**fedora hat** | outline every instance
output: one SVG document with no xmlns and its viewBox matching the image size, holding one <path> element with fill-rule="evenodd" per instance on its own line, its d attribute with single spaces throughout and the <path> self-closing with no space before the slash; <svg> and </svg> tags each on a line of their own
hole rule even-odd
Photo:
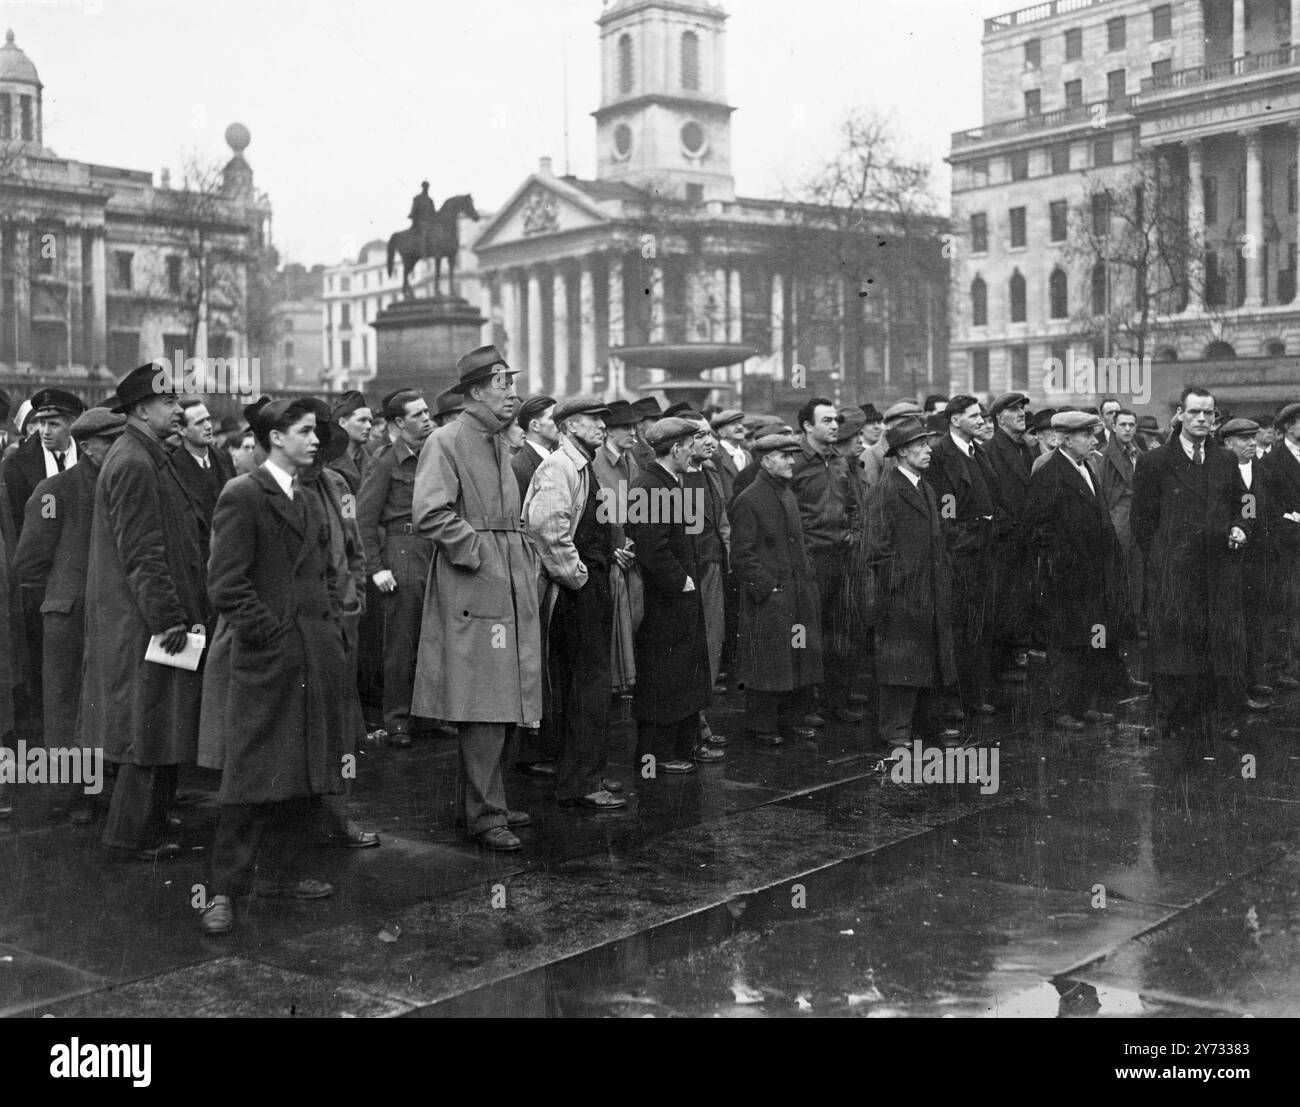
<svg viewBox="0 0 1300 1107">
<path fill-rule="evenodd" d="M 154 361 L 135 368 L 119 381 L 111 398 L 112 405 L 111 410 L 118 412 L 126 412 L 135 404 L 166 395 L 174 396 L 178 394 L 169 372 Z"/>
<path fill-rule="evenodd" d="M 489 380 L 497 374 L 503 372 L 513 375 L 519 372 L 510 368 L 504 357 L 495 345 L 487 345 L 476 348 L 460 358 L 457 365 L 459 381 L 448 390 L 466 395 L 471 387 Z"/>
<path fill-rule="evenodd" d="M 920 417 L 909 417 L 895 422 L 886 429 L 885 438 L 887 445 L 886 456 L 892 457 L 904 446 L 916 440 L 930 437 L 938 433 L 930 429 Z"/>
</svg>

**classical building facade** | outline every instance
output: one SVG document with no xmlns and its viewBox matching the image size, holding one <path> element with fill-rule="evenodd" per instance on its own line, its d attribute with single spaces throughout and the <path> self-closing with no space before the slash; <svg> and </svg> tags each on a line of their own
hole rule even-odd
<svg viewBox="0 0 1300 1107">
<path fill-rule="evenodd" d="M 919 295 L 902 295 L 893 277 L 908 268 L 902 250 L 881 251 L 873 278 L 850 284 L 841 275 L 833 214 L 806 205 L 737 196 L 731 166 L 731 107 L 726 98 L 725 11 L 706 0 L 612 0 L 600 15 L 601 99 L 594 115 L 597 138 L 596 179 L 557 174 L 549 157 L 516 190 L 474 242 L 482 285 L 481 311 L 491 320 L 493 338 L 524 375 L 520 394 L 589 391 L 632 397 L 664 380 L 665 370 L 631 365 L 615 353 L 621 348 L 663 343 L 740 343 L 758 351 L 745 362 L 711 371 L 716 398 L 759 409 L 794 407 L 812 388 L 851 401 L 922 394 L 947 373 L 946 285 L 941 265 Z M 888 218 L 868 212 L 856 222 L 857 238 L 898 238 Z M 934 260 L 939 259 L 939 224 L 928 220 L 921 229 Z"/>
<path fill-rule="evenodd" d="M 1071 213 L 1103 183 L 1157 173 L 1160 193 L 1145 199 L 1176 215 L 1161 240 L 1162 261 L 1182 275 L 1173 295 L 1160 304 L 1144 351 L 1153 358 L 1151 395 L 1122 397 L 1164 418 L 1185 382 L 1214 382 L 1224 403 L 1238 411 L 1261 411 L 1300 390 L 1300 302 L 1296 302 L 1297 164 L 1300 159 L 1300 0 L 1178 0 L 1164 4 L 1131 0 L 1052 0 L 984 21 L 982 126 L 952 135 L 954 249 L 950 386 L 986 397 L 1014 388 L 1048 401 L 1065 398 L 1046 387 L 1048 360 L 1120 353 L 1113 335 L 1079 324 L 1089 305 L 1113 307 L 1114 285 L 1134 280 L 1104 256 L 1091 262 L 1072 248 Z M 1180 249 L 1187 251 L 1181 265 L 1170 262 Z"/>
<path fill-rule="evenodd" d="M 237 123 L 225 132 L 233 155 L 204 191 L 170 187 L 165 173 L 157 187 L 150 173 L 85 163 L 60 157 L 45 145 L 41 85 L 36 68 L 16 44 L 12 30 L 0 50 L 0 384 L 19 393 L 43 383 L 59 384 L 98 400 L 116 376 L 145 361 L 183 348 L 188 357 L 247 357 L 248 269 L 267 242 L 270 202 L 254 189 L 252 171 L 243 156 L 250 134 Z"/>
</svg>

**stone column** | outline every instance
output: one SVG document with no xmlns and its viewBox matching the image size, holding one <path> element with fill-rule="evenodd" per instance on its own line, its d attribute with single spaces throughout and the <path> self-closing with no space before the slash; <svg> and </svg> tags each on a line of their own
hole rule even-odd
<svg viewBox="0 0 1300 1107">
<path fill-rule="evenodd" d="M 519 305 L 518 290 L 514 273 L 508 270 L 501 270 L 499 290 L 502 308 L 502 321 L 505 337 L 503 352 L 513 368 L 523 368 L 520 358 L 523 347 L 519 319 Z"/>
<path fill-rule="evenodd" d="M 1263 177 L 1261 132 L 1257 128 L 1245 131 L 1246 157 L 1246 241 L 1243 245 L 1246 251 L 1246 294 L 1244 307 L 1260 307 L 1263 302 L 1263 292 L 1261 280 L 1261 260 L 1264 242 Z"/>
<path fill-rule="evenodd" d="M 553 350 L 554 364 L 552 394 L 559 400 L 570 393 L 569 372 L 569 351 L 567 277 L 562 265 L 556 264 L 552 274 L 552 308 Z"/>
<path fill-rule="evenodd" d="M 1298 194 L 1295 232 L 1297 244 L 1297 263 L 1294 275 L 1294 281 L 1297 291 L 1292 301 L 1300 301 L 1300 196 Z M 1300 122 L 1292 124 L 1292 132 L 1296 141 L 1297 190 L 1300 194 Z M 1300 11 L 1300 0 L 1293 0 L 1292 11 L 1293 22 Z M 1293 45 L 1300 47 L 1300 40 L 1293 39 Z"/>
<path fill-rule="evenodd" d="M 608 343 L 611 350 L 625 344 L 625 308 L 623 274 L 623 260 L 620 253 L 610 253 L 608 269 Z M 616 398 L 624 389 L 620 362 L 611 354 L 607 369 L 607 394 Z"/>
<path fill-rule="evenodd" d="M 771 319 L 771 333 L 770 346 L 774 379 L 779 381 L 785 378 L 784 351 L 784 298 L 783 279 L 780 272 L 774 272 L 772 276 L 770 305 Z"/>
<path fill-rule="evenodd" d="M 85 321 L 83 317 L 83 241 L 80 227 L 70 226 L 65 229 L 66 268 L 63 275 L 66 281 L 68 329 L 66 355 L 70 366 L 82 362 L 87 346 L 85 339 Z"/>
<path fill-rule="evenodd" d="M 729 342 L 738 343 L 742 341 L 742 306 L 741 275 L 738 269 L 730 269 L 727 298 L 727 323 L 728 331 L 727 338 Z"/>
<path fill-rule="evenodd" d="M 536 395 L 543 392 L 544 354 L 544 332 L 540 277 L 537 269 L 529 269 L 527 279 L 527 354 L 528 396 Z"/>
<path fill-rule="evenodd" d="M 1245 0 L 1233 0 L 1232 43 L 1232 55 L 1234 59 L 1242 57 L 1245 53 Z"/>
<path fill-rule="evenodd" d="M 593 276 L 590 259 L 585 257 L 581 264 L 579 280 L 580 346 L 580 390 L 585 393 L 593 390 L 596 365 L 596 352 L 597 346 L 595 301 Z"/>
<path fill-rule="evenodd" d="M 651 283 L 650 328 L 649 341 L 653 343 L 665 341 L 664 326 L 664 275 L 662 267 L 657 263 L 652 266 L 650 278 Z"/>
<path fill-rule="evenodd" d="M 1205 218 L 1203 184 L 1203 166 L 1201 140 L 1193 139 L 1186 143 L 1188 170 L 1187 219 L 1188 240 L 1190 252 L 1188 263 L 1188 300 L 1186 310 L 1190 312 L 1201 312 L 1205 305 Z"/>
</svg>

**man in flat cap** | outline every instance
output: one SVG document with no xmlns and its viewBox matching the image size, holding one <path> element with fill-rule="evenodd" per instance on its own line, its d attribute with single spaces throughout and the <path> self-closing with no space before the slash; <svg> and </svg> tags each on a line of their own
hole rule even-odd
<svg viewBox="0 0 1300 1107">
<path fill-rule="evenodd" d="M 579 395 L 560 402 L 554 412 L 560 443 L 537 467 L 522 508 L 525 528 L 536 547 L 548 579 L 542 603 L 542 642 L 547 676 L 543 726 L 559 740 L 556 792 L 559 803 L 602 812 L 626 807 L 626 801 L 608 788 L 606 773 L 609 749 L 611 599 L 609 574 L 617 555 L 630 561 L 630 555 L 617 547 L 607 512 L 598 511 L 598 483 L 591 465 L 605 438 L 604 420 L 610 410 L 597 395 Z"/>
<path fill-rule="evenodd" d="M 642 580 L 621 516 L 615 511 L 616 521 L 611 522 L 616 557 L 610 568 L 610 585 L 612 613 L 610 679 L 612 691 L 617 695 L 630 696 L 636 681 L 635 650 L 635 634 L 643 607 Z M 609 413 L 605 418 L 605 441 L 593 456 L 592 467 L 607 504 L 614 505 L 627 502 L 628 492 L 641 469 L 632 454 L 639 417 L 632 404 L 624 400 L 616 400 L 609 403 Z"/>
<path fill-rule="evenodd" d="M 868 557 L 876 580 L 875 670 L 879 699 L 880 740 L 895 748 L 908 747 L 919 724 L 923 738 L 936 737 L 951 745 L 960 740 L 957 729 L 944 729 L 939 721 L 941 691 L 957 683 L 957 671 L 952 632 L 952 601 L 949 562 L 938 501 L 923 475 L 931 463 L 931 442 L 934 436 L 919 413 L 893 420 L 885 432 L 886 451 L 897 464 L 885 473 L 868 498 Z"/>
<path fill-rule="evenodd" d="M 988 653 L 991 616 L 990 593 L 990 564 L 995 517 L 999 510 L 996 489 L 997 476 L 977 438 L 985 422 L 977 398 L 960 394 L 951 398 L 945 410 L 948 431 L 933 445 L 930 465 L 922 472 L 937 497 L 953 576 L 953 630 L 959 677 L 962 714 L 989 714 L 996 710 L 987 700 L 989 678 Z"/>
<path fill-rule="evenodd" d="M 1274 598 L 1276 613 L 1269 637 L 1272 644 L 1270 661 L 1276 668 L 1270 683 L 1286 689 L 1300 687 L 1300 402 L 1285 404 L 1274 418 L 1280 441 L 1258 466 L 1268 491 L 1269 505 L 1269 586 Z"/>
<path fill-rule="evenodd" d="M 126 427 L 105 458 L 96 483 L 85 599 L 86 659 L 83 676 L 80 727 L 86 746 L 103 748 L 105 758 L 120 765 L 102 843 L 117 853 L 151 860 L 176 855 L 180 848 L 167 841 L 169 810 L 174 799 L 179 767 L 196 761 L 203 660 L 196 671 L 144 660 L 151 639 L 157 639 L 164 654 L 175 655 L 185 647 L 190 628 L 207 625 L 210 609 L 205 583 L 206 551 L 189 498 L 162 442 L 183 424 L 179 398 L 165 372 L 151 362 L 132 371 L 117 384 L 111 410 L 126 416 Z"/>
<path fill-rule="evenodd" d="M 519 408 L 513 371 L 494 345 L 475 349 L 459 360 L 457 389 L 465 396 L 465 409 L 456 420 L 436 430 L 422 452 L 416 475 L 413 514 L 416 530 L 434 544 L 435 549 L 421 632 L 414 710 L 419 715 L 459 723 L 460 780 L 467 831 L 486 849 L 517 850 L 522 844 L 509 827 L 526 825 L 529 816 L 507 809 L 502 765 L 509 737 L 516 726 L 533 723 L 542 718 L 542 678 L 537 555 L 520 527 L 521 500 L 503 435 Z"/>
<path fill-rule="evenodd" d="M 520 405 L 515 421 L 524 439 L 522 447 L 510 460 L 519 483 L 519 490 L 521 501 L 526 497 L 530 481 L 541 460 L 558 447 L 559 435 L 554 415 L 556 401 L 552 396 L 532 396 Z"/>
<path fill-rule="evenodd" d="M 646 435 L 650 426 L 664 414 L 658 400 L 652 396 L 645 396 L 633 402 L 633 407 L 640 419 L 637 429 L 637 438 L 632 448 L 633 458 L 642 468 L 655 457 L 654 450 L 646 443 Z"/>
<path fill-rule="evenodd" d="M 987 447 L 987 457 L 996 476 L 992 487 L 998 503 L 992 549 L 993 566 L 994 612 L 992 671 L 1022 678 L 1030 636 L 1025 614 L 1028 599 L 1027 582 L 1030 575 L 1022 521 L 1034 454 L 1025 442 L 1027 395 L 1010 391 L 995 398 L 989 410 L 996 427 Z"/>
<path fill-rule="evenodd" d="M 1218 686 L 1241 681 L 1245 654 L 1244 628 L 1241 623 L 1240 574 L 1229 571 L 1246 540 L 1233 499 L 1235 459 L 1209 439 L 1216 399 L 1210 391 L 1193 385 L 1185 388 L 1180 396 L 1178 430 L 1166 445 L 1141 455 L 1135 473 L 1132 525 L 1146 564 L 1146 604 L 1149 637 L 1147 656 L 1156 721 L 1151 737 L 1168 737 L 1180 729 L 1189 729 L 1195 737 L 1206 738 L 1215 730 Z"/>
<path fill-rule="evenodd" d="M 410 747 L 413 727 L 411 702 L 422 613 L 432 551 L 430 540 L 418 533 L 412 517 L 413 490 L 418 461 L 433 428 L 426 399 L 414 391 L 400 390 L 389 397 L 384 414 L 398 433 L 395 441 L 376 452 L 364 477 L 357 503 L 357 518 L 365 548 L 368 574 L 381 595 L 384 635 L 383 716 L 390 743 L 399 748 Z"/>
<path fill-rule="evenodd" d="M 882 437 L 865 451 L 861 459 L 860 478 L 868 492 L 878 484 L 886 471 L 897 466 L 895 459 L 887 456 L 887 444 Z M 890 426 L 905 418 L 922 415 L 922 409 L 913 401 L 901 401 L 886 409 L 883 415 L 883 428 L 886 432 Z"/>
<path fill-rule="evenodd" d="M 374 423 L 373 414 L 363 394 L 354 390 L 343 393 L 330 412 L 331 419 L 347 432 L 348 444 L 342 454 L 330 462 L 330 468 L 343 475 L 354 498 L 359 494 L 362 481 L 371 461 L 371 456 L 366 447 Z"/>
<path fill-rule="evenodd" d="M 697 425 L 675 417 L 655 421 L 645 436 L 656 456 L 633 481 L 627 529 L 644 582 L 644 615 L 636 637 L 637 683 L 631 709 L 637 724 L 637 769 L 643 779 L 657 779 L 659 775 L 695 772 L 701 714 L 710 704 L 712 686 L 704 612 L 699 585 L 701 570 L 685 516 L 684 476 L 691 462 Z M 633 512 L 638 501 L 649 508 Z"/>
<path fill-rule="evenodd" d="M 737 654 L 737 677 L 745 692 L 745 726 L 748 737 L 761 744 L 775 747 L 789 738 L 811 740 L 816 733 L 801 722 L 811 708 L 811 693 L 823 680 L 821 626 L 817 587 L 806 549 L 798 505 L 789 486 L 800 442 L 794 435 L 768 435 L 753 444 L 760 472 L 752 484 L 733 501 L 732 542 L 733 573 L 741 586 Z"/>
<path fill-rule="evenodd" d="M 71 427 L 72 438 L 79 445 L 80 463 L 40 482 L 28 502 L 24 529 L 14 558 L 13 571 L 20 582 L 40 591 L 44 598 L 40 606 L 43 622 L 42 672 L 45 740 L 48 746 L 68 747 L 81 744 L 77 715 L 80 706 L 85 640 L 85 599 L 96 479 L 106 454 L 126 427 L 125 416 L 96 407 L 80 415 Z M 90 816 L 84 804 L 74 798 L 70 812 L 75 822 L 87 822 Z"/>
<path fill-rule="evenodd" d="M 738 409 L 723 409 L 711 417 L 710 425 L 720 445 L 714 460 L 721 480 L 726 504 L 730 504 L 734 494 L 734 484 L 737 477 L 753 460 L 743 444 L 745 433 L 743 412 Z"/>
<path fill-rule="evenodd" d="M 1057 413 L 1052 424 L 1061 434 L 1061 446 L 1030 482 L 1023 518 L 1037 575 L 1037 594 L 1044 618 L 1037 620 L 1050 661 L 1050 715 L 1056 728 L 1081 731 L 1087 723 L 1113 722 L 1114 715 L 1099 710 L 1098 702 L 1107 684 L 1123 666 L 1115 661 L 1128 624 L 1122 555 L 1097 477 L 1089 464 L 1101 418 L 1081 412 Z"/>
</svg>

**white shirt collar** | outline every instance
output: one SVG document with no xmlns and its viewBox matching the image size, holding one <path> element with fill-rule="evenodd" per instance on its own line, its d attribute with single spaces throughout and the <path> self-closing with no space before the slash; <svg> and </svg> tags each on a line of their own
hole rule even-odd
<svg viewBox="0 0 1300 1107">
<path fill-rule="evenodd" d="M 263 464 L 265 469 L 270 473 L 283 492 L 292 500 L 293 496 L 292 483 L 294 478 L 268 458 Z"/>
<path fill-rule="evenodd" d="M 530 439 L 526 439 L 527 444 L 530 445 L 540 458 L 544 459 L 548 456 L 550 451 L 544 449 L 535 443 Z"/>
<path fill-rule="evenodd" d="M 973 457 L 973 442 L 968 442 L 963 439 L 954 431 L 950 431 L 950 436 L 961 452 L 969 459 Z"/>
<path fill-rule="evenodd" d="M 46 477 L 51 476 L 59 472 L 54 452 L 41 445 L 45 467 Z M 64 452 L 65 469 L 73 467 L 76 463 L 78 458 L 75 440 L 70 439 L 68 447 Z"/>
<path fill-rule="evenodd" d="M 1297 460 L 1300 460 L 1300 446 L 1295 443 L 1289 438 L 1284 437 L 1283 441 L 1288 449 Z"/>
<path fill-rule="evenodd" d="M 900 464 L 897 469 L 912 483 L 914 487 L 919 487 L 920 478 L 919 474 L 915 474 Z"/>
<path fill-rule="evenodd" d="M 1178 438 L 1185 454 L 1190 460 L 1194 458 L 1193 446 L 1186 436 L 1179 431 Z M 1204 460 L 1206 453 L 1204 444 L 1204 440 L 1202 440 L 1202 448 L 1201 453 Z M 1300 452 L 1296 455 L 1300 458 Z"/>
</svg>

